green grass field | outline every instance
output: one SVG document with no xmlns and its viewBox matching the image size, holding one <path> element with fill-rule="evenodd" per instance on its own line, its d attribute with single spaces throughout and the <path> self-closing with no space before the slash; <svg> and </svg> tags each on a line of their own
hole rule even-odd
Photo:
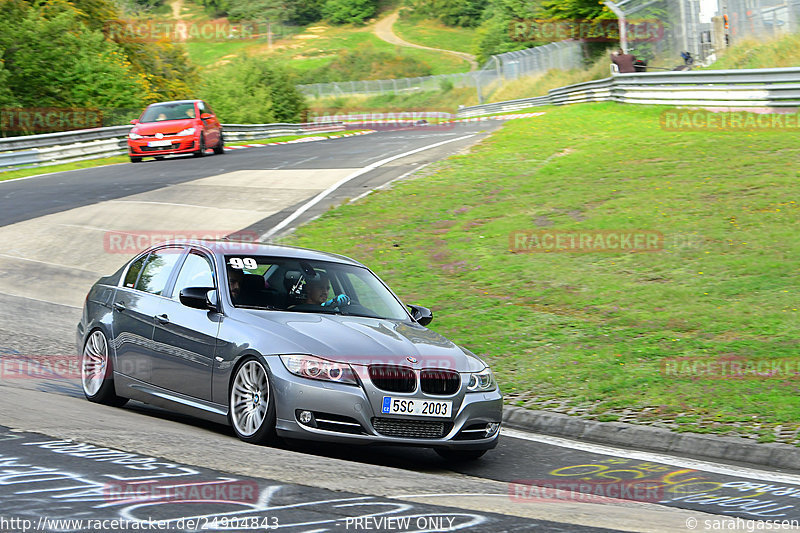
<svg viewBox="0 0 800 533">
<path fill-rule="evenodd" d="M 797 430 L 800 411 L 799 376 L 750 379 L 709 379 L 698 376 L 669 376 L 661 368 L 667 362 L 683 356 L 712 361 L 732 356 L 754 361 L 796 360 L 800 321 L 797 278 L 800 271 L 800 213 L 798 209 L 796 160 L 800 150 L 793 135 L 778 131 L 665 131 L 659 124 L 664 108 L 610 103 L 539 109 L 545 116 L 514 121 L 467 153 L 426 168 L 426 174 L 327 213 L 286 240 L 293 244 L 343 253 L 369 265 L 407 301 L 434 308 L 433 328 L 484 357 L 494 367 L 503 391 L 512 401 L 538 408 L 554 402 L 602 420 L 622 419 L 643 423 L 674 423 L 678 430 L 754 436 L 768 442 L 787 428 Z M 510 251 L 509 235 L 516 230 L 652 230 L 664 234 L 664 250 L 647 253 L 523 253 Z"/>
<path fill-rule="evenodd" d="M 449 27 L 437 21 L 427 20 L 411 21 L 401 17 L 393 26 L 394 33 L 408 42 L 425 46 L 474 54 L 474 42 L 477 31 L 473 28 Z"/>
<path fill-rule="evenodd" d="M 244 53 L 277 60 L 300 72 L 323 66 L 331 62 L 343 51 L 363 47 L 390 52 L 403 57 L 407 57 L 430 65 L 432 74 L 443 74 L 469 71 L 469 65 L 466 61 L 446 53 L 395 46 L 379 39 L 373 34 L 371 26 L 362 27 L 334 26 L 319 23 L 306 28 L 288 28 L 279 31 L 290 32 L 285 38 L 275 39 L 271 48 L 264 36 L 248 39 L 233 40 L 224 42 L 190 42 L 186 44 L 190 59 L 200 66 L 211 67 L 235 55 Z"/>
</svg>

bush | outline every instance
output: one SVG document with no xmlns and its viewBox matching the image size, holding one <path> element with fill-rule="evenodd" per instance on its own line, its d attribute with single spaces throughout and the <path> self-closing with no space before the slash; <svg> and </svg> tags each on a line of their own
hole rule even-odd
<svg viewBox="0 0 800 533">
<path fill-rule="evenodd" d="M 209 102 L 224 123 L 254 123 L 301 122 L 308 108 L 304 97 L 296 88 L 294 79 L 283 69 L 262 59 L 245 56 L 237 59 L 207 76 L 200 90 L 201 97 Z"/>
<path fill-rule="evenodd" d="M 375 50 L 372 46 L 362 45 L 356 48 L 344 51 L 329 64 L 298 74 L 299 78 L 298 83 L 320 83 L 336 81 L 365 80 L 371 80 L 429 76 L 433 70 L 427 63 L 385 51 Z"/>
</svg>

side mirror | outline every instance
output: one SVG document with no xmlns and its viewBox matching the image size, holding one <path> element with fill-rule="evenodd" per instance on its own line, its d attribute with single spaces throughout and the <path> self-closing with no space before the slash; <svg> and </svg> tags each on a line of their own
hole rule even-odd
<svg viewBox="0 0 800 533">
<path fill-rule="evenodd" d="M 199 309 L 218 311 L 218 294 L 215 289 L 207 287 L 188 287 L 181 290 L 179 297 L 182 304 L 188 307 Z"/>
<path fill-rule="evenodd" d="M 138 119 L 134 119 L 129 122 L 134 125 L 135 125 L 139 123 L 139 120 Z"/>
<path fill-rule="evenodd" d="M 433 319 L 433 314 L 431 310 L 422 306 L 414 305 L 407 306 L 412 310 L 411 314 L 414 320 L 418 323 L 423 326 L 427 326 Z"/>
<path fill-rule="evenodd" d="M 200 115 L 200 119 L 203 120 L 209 119 L 214 117 L 215 116 L 209 113 L 203 113 Z"/>
</svg>

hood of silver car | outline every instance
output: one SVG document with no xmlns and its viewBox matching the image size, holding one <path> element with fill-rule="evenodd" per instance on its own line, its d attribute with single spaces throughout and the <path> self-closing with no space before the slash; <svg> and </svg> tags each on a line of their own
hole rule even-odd
<svg viewBox="0 0 800 533">
<path fill-rule="evenodd" d="M 293 312 L 246 310 L 243 319 L 262 330 L 272 338 L 270 344 L 276 347 L 275 353 L 295 353 L 316 355 L 327 359 L 359 365 L 384 364 L 408 366 L 412 368 L 448 368 L 463 372 L 474 372 L 484 369 L 484 363 L 438 333 L 413 323 L 364 317 Z"/>
</svg>

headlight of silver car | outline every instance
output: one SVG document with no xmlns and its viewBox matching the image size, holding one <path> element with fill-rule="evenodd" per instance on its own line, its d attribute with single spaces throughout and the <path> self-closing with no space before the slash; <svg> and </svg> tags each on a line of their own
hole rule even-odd
<svg viewBox="0 0 800 533">
<path fill-rule="evenodd" d="M 194 134 L 196 130 L 194 127 L 190 127 L 181 131 L 176 134 L 178 136 L 187 136 L 192 135 Z"/>
<path fill-rule="evenodd" d="M 291 373 L 298 376 L 307 378 L 356 385 L 357 381 L 354 373 L 349 364 L 329 361 L 318 357 L 307 355 L 281 355 L 280 358 L 287 370 Z"/>
<path fill-rule="evenodd" d="M 129 134 L 129 138 L 132 139 L 138 139 L 142 138 L 142 136 L 136 133 L 132 132 L 130 133 Z"/>
<path fill-rule="evenodd" d="M 493 390 L 496 388 L 496 383 L 491 369 L 487 367 L 483 370 L 479 372 L 470 374 L 469 381 L 467 387 L 468 392 L 485 392 Z"/>
</svg>

